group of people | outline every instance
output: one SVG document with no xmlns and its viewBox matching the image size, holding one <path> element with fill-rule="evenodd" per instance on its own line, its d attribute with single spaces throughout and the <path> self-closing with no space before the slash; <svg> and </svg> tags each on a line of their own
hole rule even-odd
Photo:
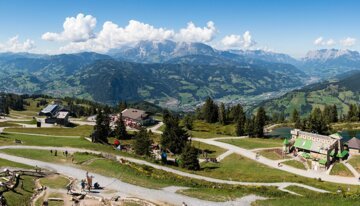
<svg viewBox="0 0 360 206">
<path fill-rule="evenodd" d="M 54 150 L 50 150 L 50 153 L 53 154 L 55 155 L 53 156 L 57 156 L 57 150 L 52 151 Z M 66 158 L 67 157 L 69 153 L 66 149 L 64 152 L 63 150 L 63 154 Z"/>
</svg>

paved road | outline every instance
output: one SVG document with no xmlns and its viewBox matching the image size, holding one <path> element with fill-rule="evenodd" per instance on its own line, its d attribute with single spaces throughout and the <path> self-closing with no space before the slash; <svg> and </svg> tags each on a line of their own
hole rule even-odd
<svg viewBox="0 0 360 206">
<path fill-rule="evenodd" d="M 154 126 L 149 128 L 148 130 L 152 131 L 154 133 L 161 134 L 164 132 L 157 130 L 163 125 L 165 124 L 162 122 L 160 122 Z"/>
<path fill-rule="evenodd" d="M 357 171 L 352 165 L 347 162 L 345 163 L 343 163 L 353 174 L 357 179 L 360 177 L 360 175 Z"/>
<path fill-rule="evenodd" d="M 306 185 L 298 183 L 284 182 L 266 183 L 256 182 L 245 182 L 226 180 L 218 179 L 194 174 L 181 171 L 164 166 L 152 163 L 142 160 L 129 157 L 125 157 L 120 155 L 116 155 L 117 160 L 123 159 L 138 164 L 150 166 L 154 168 L 162 170 L 182 176 L 191 178 L 195 179 L 204 180 L 210 182 L 224 184 L 240 185 L 255 186 L 274 186 L 280 189 L 284 188 L 291 185 L 295 185 L 301 187 L 318 192 L 322 192 L 323 193 L 327 191 Z M 15 145 L 10 146 L 0 146 L 0 150 L 5 149 L 29 149 L 46 150 L 50 151 L 51 150 L 65 151 L 66 150 L 71 153 L 76 152 L 87 152 L 91 153 L 100 154 L 102 153 L 100 152 L 90 150 L 74 148 L 58 147 L 49 147 L 35 146 Z"/>
<path fill-rule="evenodd" d="M 232 151 L 236 153 L 254 160 L 271 167 L 278 169 L 295 174 L 306 177 L 311 178 L 320 178 L 325 181 L 337 183 L 356 185 L 360 185 L 360 183 L 357 178 L 353 177 L 343 177 L 339 176 L 329 175 L 325 173 L 322 173 L 311 170 L 303 170 L 292 167 L 285 165 L 281 166 L 283 167 L 278 167 L 278 161 L 272 160 L 269 159 L 262 156 L 261 156 L 257 159 L 255 159 L 256 153 L 250 150 L 245 149 L 229 144 L 217 141 L 215 140 L 219 138 L 209 139 L 192 138 L 192 140 L 197 141 L 216 146 Z"/>
<path fill-rule="evenodd" d="M 201 200 L 194 198 L 175 193 L 170 190 L 162 190 L 150 189 L 125 183 L 113 178 L 107 177 L 99 174 L 91 173 L 89 174 L 94 176 L 94 181 L 99 183 L 109 189 L 117 191 L 121 197 L 136 197 L 157 203 L 164 203 L 174 205 L 182 205 L 182 201 L 191 206 L 203 206 L 242 205 L 246 206 L 252 204 L 250 203 L 258 199 L 263 199 L 263 198 L 252 195 L 239 199 L 235 201 L 223 202 L 213 202 Z M 76 168 L 68 166 L 56 164 L 34 160 L 0 153 L 0 158 L 7 159 L 7 160 L 29 165 L 36 165 L 39 167 L 55 171 L 64 175 L 78 179 L 84 179 L 87 171 Z"/>
</svg>

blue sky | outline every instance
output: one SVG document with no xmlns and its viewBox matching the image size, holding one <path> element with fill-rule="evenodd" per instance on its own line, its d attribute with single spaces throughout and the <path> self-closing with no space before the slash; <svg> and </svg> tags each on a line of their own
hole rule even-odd
<svg viewBox="0 0 360 206">
<path fill-rule="evenodd" d="M 153 40 L 169 39 L 179 41 L 201 41 L 221 49 L 268 49 L 278 52 L 287 53 L 296 57 L 303 57 L 308 50 L 327 48 L 338 48 L 356 50 L 360 49 L 359 43 L 360 33 L 359 23 L 360 15 L 360 1 L 311 0 L 292 0 L 288 1 L 254 0 L 250 1 L 190 0 L 175 1 L 155 0 L 144 0 L 102 1 L 98 0 L 80 1 L 60 0 L 37 1 L 1 0 L 0 5 L 0 51 L 26 51 L 42 53 L 75 52 L 85 50 L 104 52 L 108 49 L 146 39 L 146 35 L 142 37 L 140 33 L 146 33 Z M 73 17 L 84 31 L 79 33 L 76 24 L 72 29 L 71 24 L 65 33 L 62 25 L 67 17 Z M 111 20 L 110 30 L 103 31 L 103 24 Z M 134 20 L 130 29 L 123 31 L 130 20 Z M 187 25 L 193 21 L 193 27 Z M 107 41 L 110 36 L 115 39 Z M 140 29 L 149 29 L 149 34 L 145 30 Z M 80 12 L 84 16 L 77 16 Z M 44 37 L 47 32 L 51 33 Z"/>
</svg>

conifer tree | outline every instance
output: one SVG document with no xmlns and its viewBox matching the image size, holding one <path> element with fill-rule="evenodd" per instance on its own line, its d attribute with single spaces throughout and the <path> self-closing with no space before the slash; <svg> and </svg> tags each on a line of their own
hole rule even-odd
<svg viewBox="0 0 360 206">
<path fill-rule="evenodd" d="M 192 130 L 193 126 L 193 118 L 190 114 L 186 114 L 188 115 L 185 115 L 184 120 L 183 118 L 185 128 L 188 130 Z"/>
<path fill-rule="evenodd" d="M 296 123 L 300 121 L 300 118 L 299 113 L 295 107 L 291 115 L 291 122 Z"/>
<path fill-rule="evenodd" d="M 251 117 L 246 119 L 245 128 L 245 134 L 249 136 L 250 137 L 254 137 L 255 133 L 255 129 L 254 125 L 255 121 L 255 117 Z"/>
<path fill-rule="evenodd" d="M 198 152 L 196 148 L 191 146 L 190 144 L 186 144 L 186 145 L 180 157 L 180 166 L 189 170 L 199 170 L 200 168 L 200 166 L 198 158 Z"/>
<path fill-rule="evenodd" d="M 259 107 L 259 108 L 256 115 L 255 120 L 254 131 L 256 136 L 259 137 L 263 137 L 264 135 L 264 125 L 265 127 L 267 116 L 266 118 L 266 113 L 263 107 Z"/>
<path fill-rule="evenodd" d="M 150 137 L 150 135 L 145 128 L 141 128 L 141 130 L 135 135 L 134 150 L 137 155 L 141 155 L 150 156 L 151 152 L 151 147 L 152 141 Z"/>
<path fill-rule="evenodd" d="M 99 110 L 96 119 L 96 124 L 94 127 L 94 132 L 93 141 L 96 142 L 101 142 L 106 143 L 108 142 L 107 138 L 109 134 L 109 127 L 106 115 L 102 112 L 104 111 Z"/>
<path fill-rule="evenodd" d="M 120 112 L 120 114 L 115 124 L 116 124 L 115 127 L 115 137 L 119 139 L 127 139 L 128 137 L 128 133 L 127 133 L 125 124 L 123 120 L 122 119 L 122 115 Z"/>
<path fill-rule="evenodd" d="M 205 102 L 205 103 L 202 108 L 202 112 L 204 120 L 209 123 L 214 123 L 218 121 L 218 107 L 210 97 L 208 97 Z"/>
<path fill-rule="evenodd" d="M 189 136 L 185 130 L 179 125 L 179 119 L 168 111 L 164 111 L 164 117 L 163 115 L 165 128 L 160 140 L 160 143 L 162 147 L 167 149 L 171 151 L 172 153 L 176 154 L 180 154 L 185 146 L 188 140 Z"/>
<path fill-rule="evenodd" d="M 245 112 L 244 112 L 242 107 L 239 103 L 236 107 L 236 112 L 237 112 L 236 116 L 235 120 L 236 118 L 236 135 L 239 136 L 243 136 L 245 133 L 245 127 L 246 119 Z"/>
<path fill-rule="evenodd" d="M 331 122 L 333 123 L 338 122 L 338 117 L 337 106 L 334 104 L 331 109 Z"/>
<path fill-rule="evenodd" d="M 226 119 L 226 111 L 224 103 L 221 103 L 219 108 L 219 112 L 218 117 L 220 124 L 225 125 L 227 120 Z"/>
</svg>

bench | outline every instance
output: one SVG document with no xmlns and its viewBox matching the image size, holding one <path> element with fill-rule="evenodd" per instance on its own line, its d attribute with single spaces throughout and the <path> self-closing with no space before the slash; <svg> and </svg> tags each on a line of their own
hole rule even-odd
<svg viewBox="0 0 360 206">
<path fill-rule="evenodd" d="M 22 144 L 22 141 L 18 139 L 15 139 L 15 143 L 18 144 Z"/>
</svg>

